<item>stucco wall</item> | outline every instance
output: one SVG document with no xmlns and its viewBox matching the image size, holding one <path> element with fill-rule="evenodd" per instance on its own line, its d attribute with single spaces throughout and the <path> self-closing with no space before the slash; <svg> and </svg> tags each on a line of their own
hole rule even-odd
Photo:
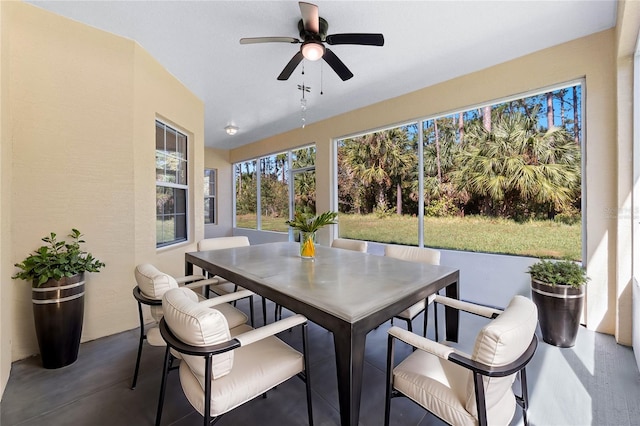
<svg viewBox="0 0 640 426">
<path fill-rule="evenodd" d="M 318 211 L 331 209 L 331 161 L 332 139 L 341 136 L 450 111 L 460 110 L 467 107 L 585 77 L 585 116 L 586 164 L 584 172 L 586 209 L 583 213 L 586 232 L 586 260 L 588 273 L 591 278 L 587 294 L 586 323 L 589 328 L 613 334 L 616 329 L 616 219 L 609 213 L 617 209 L 616 98 L 615 30 L 609 30 L 547 49 L 492 67 L 357 110 L 317 123 L 235 149 L 230 152 L 230 161 L 235 162 L 307 143 L 316 143 L 317 153 L 316 168 Z M 630 318 L 624 318 L 624 322 L 629 323 Z"/>
<path fill-rule="evenodd" d="M 22 3 L 13 3 L 2 9 L 11 18 L 9 80 L 10 138 L 13 142 L 11 208 L 11 263 L 18 262 L 41 244 L 40 239 L 52 231 L 64 237 L 73 226 L 85 233 L 86 249 L 108 265 L 101 273 L 89 275 L 85 303 L 85 323 L 82 340 L 86 341 L 132 328 L 137 325 L 136 305 L 130 293 L 134 285 L 132 270 L 137 263 L 150 262 L 171 274 L 183 273 L 184 252 L 195 250 L 194 242 L 203 237 L 202 212 L 202 181 L 204 134 L 204 105 L 135 42 L 103 32 Z M 155 117 L 175 125 L 189 136 L 190 180 L 192 184 L 189 209 L 192 226 L 189 232 L 190 242 L 164 251 L 155 249 Z M 11 283 L 12 268 L 1 270 L 3 285 L 12 285 L 15 291 L 14 312 L 11 319 L 12 360 L 38 353 L 31 311 L 30 285 L 23 282 Z"/>
<path fill-rule="evenodd" d="M 217 224 L 205 224 L 205 238 L 209 238 L 227 236 L 231 236 L 232 230 L 232 215 L 233 209 L 232 202 L 233 198 L 232 193 L 232 179 L 233 173 L 232 166 L 228 159 L 228 151 L 209 148 L 206 148 L 204 158 L 205 168 L 217 169 L 216 196 L 216 206 Z"/>
<path fill-rule="evenodd" d="M 3 278 L 0 282 L 0 396 L 4 391 L 9 377 L 11 358 L 11 318 L 13 294 L 13 286 L 5 282 L 4 278 L 8 272 L 12 270 L 12 266 L 10 253 L 11 233 L 10 221 L 11 215 L 10 203 L 11 185 L 11 141 L 9 134 L 8 92 L 9 82 L 9 56 L 8 52 L 10 22 L 5 11 L 5 2 L 0 2 L 0 150 L 0 274 Z"/>
</svg>

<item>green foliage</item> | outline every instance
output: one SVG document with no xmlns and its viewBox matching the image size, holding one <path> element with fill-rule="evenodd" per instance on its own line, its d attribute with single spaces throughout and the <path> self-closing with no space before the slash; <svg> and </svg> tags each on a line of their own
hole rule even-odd
<svg viewBox="0 0 640 426">
<path fill-rule="evenodd" d="M 378 204 L 375 208 L 373 213 L 378 219 L 382 219 L 391 217 L 395 214 L 395 210 L 393 208 L 389 208 L 382 204 Z"/>
<path fill-rule="evenodd" d="M 445 195 L 444 195 L 439 198 L 433 200 L 425 207 L 424 212 L 425 216 L 430 217 L 448 217 L 455 216 L 459 210 L 452 199 Z"/>
<path fill-rule="evenodd" d="M 293 228 L 303 232 L 314 232 L 323 227 L 330 224 L 337 224 L 336 220 L 338 213 L 329 211 L 313 217 L 310 215 L 298 212 L 295 213 L 293 220 L 284 222 L 288 225 Z"/>
<path fill-rule="evenodd" d="M 530 266 L 528 272 L 532 278 L 536 280 L 552 286 L 559 285 L 568 285 L 572 287 L 577 288 L 587 283 L 589 279 L 584 268 L 574 262 L 566 260 L 556 261 L 543 260 Z"/>
<path fill-rule="evenodd" d="M 568 225 L 573 225 L 581 221 L 581 212 L 577 209 L 572 207 L 562 212 L 555 215 L 554 220 L 557 222 L 562 223 Z"/>
<path fill-rule="evenodd" d="M 15 274 L 11 279 L 20 279 L 33 282 L 37 288 L 50 279 L 59 280 L 63 277 L 69 277 L 84 272 L 97 272 L 106 265 L 90 254 L 81 250 L 80 244 L 86 242 L 81 239 L 82 235 L 76 228 L 68 235 L 72 242 L 58 241 L 56 234 L 52 232 L 49 236 L 41 239 L 47 244 L 42 246 L 20 263 L 14 265 L 22 270 Z"/>
</svg>

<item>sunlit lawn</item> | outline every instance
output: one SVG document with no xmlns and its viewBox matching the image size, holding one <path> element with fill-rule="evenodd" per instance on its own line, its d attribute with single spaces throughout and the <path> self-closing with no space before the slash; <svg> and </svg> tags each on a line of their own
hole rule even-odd
<svg viewBox="0 0 640 426">
<path fill-rule="evenodd" d="M 519 255 L 537 257 L 567 258 L 575 260 L 581 260 L 581 224 L 567 225 L 551 221 L 540 221 L 520 223 L 504 219 L 494 219 L 472 216 L 461 218 L 425 218 L 424 223 L 424 245 L 428 247 L 470 251 Z M 414 217 L 408 216 L 379 218 L 374 215 L 352 215 L 340 214 L 339 219 L 339 233 L 341 237 L 387 243 L 418 245 L 418 220 Z M 262 229 L 287 232 L 286 218 L 270 218 L 262 217 Z M 237 227 L 256 228 L 255 215 L 237 216 Z"/>
</svg>

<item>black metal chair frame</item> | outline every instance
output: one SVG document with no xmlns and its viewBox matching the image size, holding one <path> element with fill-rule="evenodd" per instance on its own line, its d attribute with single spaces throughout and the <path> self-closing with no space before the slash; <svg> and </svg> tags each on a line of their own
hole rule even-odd
<svg viewBox="0 0 640 426">
<path fill-rule="evenodd" d="M 142 305 L 155 306 L 162 306 L 162 300 L 151 299 L 143 295 L 138 286 L 133 288 L 133 295 L 137 302 L 138 307 L 140 330 L 139 342 L 137 355 L 131 389 L 135 389 L 139 372 L 143 343 L 147 338 L 142 309 Z M 172 355 L 170 362 L 171 362 L 170 366 L 172 370 L 174 358 Z"/>
<path fill-rule="evenodd" d="M 189 355 L 201 356 L 205 358 L 205 377 L 210 379 L 212 372 L 213 356 L 239 348 L 242 344 L 236 338 L 219 344 L 208 346 L 194 346 L 186 344 L 174 335 L 163 318 L 160 322 L 159 326 L 161 334 L 167 343 L 167 347 L 163 367 L 163 372 L 155 425 L 160 426 L 164 398 L 166 385 L 166 378 L 171 366 L 171 358 L 170 349 L 172 348 L 181 353 Z M 302 331 L 303 354 L 304 362 L 304 371 L 296 375 L 306 384 L 306 391 L 309 425 L 313 426 L 310 376 L 308 350 L 307 323 L 300 324 Z M 203 424 L 206 426 L 214 425 L 223 415 L 212 418 L 210 413 L 211 395 L 211 380 L 205 380 L 205 391 Z M 263 394 L 265 398 L 267 394 Z"/>
<path fill-rule="evenodd" d="M 534 335 L 531 342 L 523 354 L 516 360 L 504 366 L 491 366 L 474 361 L 455 352 L 450 354 L 447 359 L 452 362 L 470 370 L 473 374 L 475 395 L 478 414 L 478 426 L 487 426 L 485 395 L 483 383 L 483 376 L 492 377 L 504 377 L 518 372 L 521 388 L 521 395 L 515 395 L 516 403 L 522 408 L 524 426 L 528 425 L 527 415 L 528 403 L 528 395 L 526 373 L 526 366 L 534 356 L 538 343 L 538 338 Z M 384 425 L 389 426 L 391 399 L 395 397 L 404 397 L 405 395 L 393 388 L 394 345 L 396 337 L 388 335 L 387 362 L 387 379 L 385 405 L 385 414 Z M 492 319 L 498 316 L 493 314 Z"/>
<path fill-rule="evenodd" d="M 425 304 L 425 307 L 423 311 L 423 337 L 427 338 L 426 337 L 428 322 L 429 302 L 428 304 L 428 298 L 424 300 Z M 439 341 L 438 325 L 437 306 L 435 302 L 433 303 L 434 313 L 434 321 L 435 337 L 435 341 Z M 407 329 L 409 332 L 413 332 L 412 319 L 409 319 L 397 316 L 391 317 L 391 326 L 395 318 L 407 322 Z"/>
</svg>

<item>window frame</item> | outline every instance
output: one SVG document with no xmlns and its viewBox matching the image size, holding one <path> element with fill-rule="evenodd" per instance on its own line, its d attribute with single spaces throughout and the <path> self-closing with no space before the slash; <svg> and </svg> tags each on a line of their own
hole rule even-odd
<svg viewBox="0 0 640 426">
<path fill-rule="evenodd" d="M 190 195 L 189 186 L 189 137 L 187 132 L 178 129 L 175 125 L 169 124 L 160 119 L 156 118 L 155 122 L 156 136 L 158 128 L 164 129 L 164 156 L 169 152 L 174 153 L 170 156 L 177 158 L 183 164 L 181 168 L 184 174 L 183 183 L 163 181 L 158 179 L 158 167 L 157 169 L 159 151 L 156 139 L 156 144 L 154 152 L 156 163 L 156 182 L 155 186 L 156 190 L 156 249 L 165 248 L 186 242 L 188 240 L 190 228 L 189 213 L 189 199 Z M 169 214 L 159 213 L 158 188 L 169 189 L 184 191 L 184 205 L 181 212 L 174 208 L 173 213 Z M 159 234 L 157 224 L 159 219 L 168 217 L 169 216 L 174 216 L 174 239 L 165 241 L 162 238 L 164 234 Z M 171 151 L 167 151 L 167 130 L 169 129 L 177 135 L 184 136 L 184 153 L 179 150 L 177 140 L 175 150 Z M 177 228 L 177 217 L 184 217 L 184 235 L 175 236 L 175 231 Z M 163 176 L 167 176 L 166 167 Z M 160 229 L 164 229 L 163 225 Z"/>
<path fill-rule="evenodd" d="M 205 194 L 204 198 L 205 204 L 204 212 L 206 213 L 207 210 L 206 207 L 207 202 L 210 202 L 209 212 L 209 216 L 210 222 L 207 222 L 207 216 L 205 213 L 205 225 L 213 225 L 217 224 L 217 180 L 218 172 L 216 168 L 204 168 L 204 174 L 206 178 L 208 171 L 209 173 L 209 180 L 208 189 L 209 195 L 206 195 L 207 191 L 205 189 Z M 211 175 L 213 175 L 213 184 L 211 181 Z"/>
</svg>

